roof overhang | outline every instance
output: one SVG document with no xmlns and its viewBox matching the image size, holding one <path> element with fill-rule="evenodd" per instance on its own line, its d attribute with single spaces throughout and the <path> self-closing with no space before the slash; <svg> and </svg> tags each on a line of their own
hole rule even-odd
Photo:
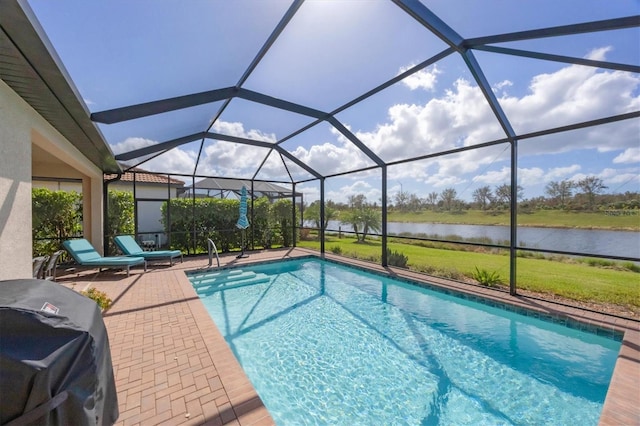
<svg viewBox="0 0 640 426">
<path fill-rule="evenodd" d="M 121 170 L 101 132 L 90 119 L 90 114 L 43 30 L 25 0 L 2 0 L 0 4 L 0 78 L 32 107 L 88 159 L 105 173 L 119 173 Z"/>
</svg>

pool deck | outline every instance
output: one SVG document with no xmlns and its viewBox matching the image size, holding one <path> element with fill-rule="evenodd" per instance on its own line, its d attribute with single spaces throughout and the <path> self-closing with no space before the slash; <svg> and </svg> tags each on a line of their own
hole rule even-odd
<svg viewBox="0 0 640 426">
<path fill-rule="evenodd" d="M 184 272 L 208 268 L 208 257 L 192 257 L 170 267 L 167 262 L 151 263 L 146 273 L 136 267 L 128 278 L 125 272 L 103 272 L 89 271 L 62 274 L 57 282 L 80 291 L 91 286 L 106 293 L 114 302 L 103 316 L 108 331 L 120 412 L 116 425 L 202 425 L 274 425 L 273 420 L 223 338 L 205 310 Z M 640 425 L 640 323 L 524 297 L 513 296 L 493 290 L 429 277 L 429 282 L 475 297 L 479 295 L 500 304 L 529 309 L 561 321 L 574 319 L 587 327 L 592 325 L 625 333 L 599 425 Z M 268 260 L 285 259 L 318 254 L 312 251 L 297 248 L 252 252 L 240 260 L 234 255 L 220 256 L 221 266 L 232 266 Z M 402 278 L 426 281 L 426 276 L 395 268 L 387 268 L 327 254 L 326 257 L 369 269 L 383 271 Z"/>
</svg>

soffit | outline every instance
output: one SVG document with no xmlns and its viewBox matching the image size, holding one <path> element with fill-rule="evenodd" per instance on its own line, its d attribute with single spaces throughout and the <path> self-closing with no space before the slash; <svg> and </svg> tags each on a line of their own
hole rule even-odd
<svg viewBox="0 0 640 426">
<path fill-rule="evenodd" d="M 105 172 L 118 173 L 120 169 L 109 147 L 94 123 L 90 120 L 89 115 L 61 63 L 50 46 L 44 33 L 39 27 L 26 3 L 14 1 L 1 1 L 0 6 L 0 78 L 30 105 L 96 166 Z"/>
</svg>

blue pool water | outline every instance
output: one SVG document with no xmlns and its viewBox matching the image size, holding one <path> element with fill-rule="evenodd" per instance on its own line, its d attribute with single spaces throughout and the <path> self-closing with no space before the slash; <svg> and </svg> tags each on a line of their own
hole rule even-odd
<svg viewBox="0 0 640 426">
<path fill-rule="evenodd" d="M 190 280 L 274 419 L 278 425 L 550 425 L 597 425 L 620 345 L 619 341 L 495 307 L 317 259 L 304 259 L 189 275 Z"/>
</svg>

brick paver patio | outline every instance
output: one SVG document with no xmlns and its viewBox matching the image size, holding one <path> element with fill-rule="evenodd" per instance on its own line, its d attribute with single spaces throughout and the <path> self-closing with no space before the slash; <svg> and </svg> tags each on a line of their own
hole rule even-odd
<svg viewBox="0 0 640 426">
<path fill-rule="evenodd" d="M 135 268 L 128 278 L 124 272 L 103 272 L 89 271 L 64 275 L 58 281 L 79 291 L 91 286 L 105 292 L 113 301 L 112 307 L 103 316 L 108 331 L 120 410 L 117 425 L 185 424 L 190 425 L 270 425 L 274 422 L 222 336 L 207 313 L 183 271 L 208 269 L 208 257 L 195 257 L 169 267 L 168 263 L 151 264 L 147 272 Z M 522 306 L 549 314 L 574 318 L 584 322 L 622 331 L 625 335 L 600 421 L 601 425 L 640 425 L 640 328 L 637 322 L 519 297 L 462 284 L 430 279 L 429 281 L 448 286 L 467 293 L 483 293 L 496 301 Z M 262 260 L 304 256 L 313 253 L 302 249 L 283 249 L 249 253 L 249 258 L 238 259 L 232 255 L 220 257 L 222 265 L 250 263 Z M 424 276 L 387 268 L 392 274 L 424 280 Z M 362 263 L 368 268 L 384 269 L 378 266 Z M 350 259 L 349 263 L 359 263 Z"/>
</svg>

